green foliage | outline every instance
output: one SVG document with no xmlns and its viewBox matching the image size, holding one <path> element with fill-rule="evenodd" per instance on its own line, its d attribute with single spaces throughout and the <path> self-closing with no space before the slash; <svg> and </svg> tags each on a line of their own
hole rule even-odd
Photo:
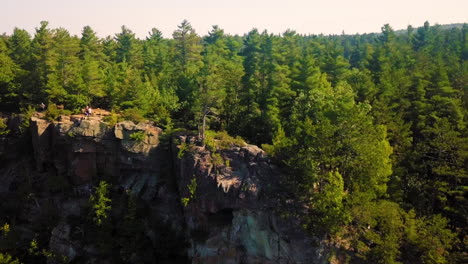
<svg viewBox="0 0 468 264">
<path fill-rule="evenodd" d="M 404 213 L 400 207 L 396 203 L 385 201 L 375 203 L 371 203 L 355 208 L 356 221 L 363 225 L 362 237 L 360 240 L 356 240 L 355 244 L 358 244 L 358 256 L 368 263 L 399 263 L 398 260 L 400 256 L 400 244 L 404 235 L 404 229 L 405 225 L 403 217 L 404 217 Z M 366 240 L 366 243 L 361 242 Z"/>
<path fill-rule="evenodd" d="M 197 186 L 197 182 L 195 177 L 191 180 L 190 184 L 187 185 L 188 191 L 188 196 L 186 197 L 181 198 L 181 202 L 185 208 L 186 207 L 187 207 L 190 201 L 194 201 L 192 200 L 196 198 L 195 197 Z"/>
<path fill-rule="evenodd" d="M 331 233 L 337 232 L 343 224 L 349 222 L 349 213 L 345 211 L 343 201 L 345 197 L 344 184 L 342 176 L 339 172 L 335 171 L 336 172 L 329 172 L 326 176 L 326 182 L 320 183 L 325 186 L 317 186 L 316 188 L 321 190 L 313 193 L 312 198 L 315 202 L 312 204 L 313 208 L 313 217 L 309 218 L 312 222 L 308 223 L 308 230 L 325 230 Z"/>
<path fill-rule="evenodd" d="M 28 250 L 29 254 L 32 255 L 39 255 L 40 253 L 38 242 L 36 236 L 37 238 L 37 233 L 35 238 L 31 240 Z"/>
<path fill-rule="evenodd" d="M 117 114 L 113 109 L 110 114 L 104 117 L 103 120 L 105 122 L 107 122 L 109 127 L 114 127 L 118 122 L 122 121 L 122 120 L 119 114 Z"/>
<path fill-rule="evenodd" d="M 36 237 L 32 239 L 29 245 L 28 252 L 30 256 L 36 256 L 45 257 L 47 260 L 60 263 L 66 263 L 68 259 L 64 256 L 59 256 L 48 250 L 44 248 L 40 249 L 39 243 L 37 239 L 37 234 Z"/>
<path fill-rule="evenodd" d="M 3 236 L 7 236 L 10 231 L 10 225 L 7 223 L 6 223 L 2 226 L 0 226 L 0 230 L 3 234 Z"/>
<path fill-rule="evenodd" d="M 33 106 L 29 106 L 26 108 L 22 108 L 21 110 L 22 116 L 20 125 L 20 129 L 21 133 L 25 133 L 29 128 L 30 124 L 30 120 L 33 115 L 36 111 Z"/>
<path fill-rule="evenodd" d="M 100 181 L 99 186 L 95 190 L 94 194 L 91 195 L 90 200 L 92 209 L 93 219 L 96 225 L 99 226 L 103 225 L 104 220 L 108 218 L 108 212 L 111 208 L 110 204 L 111 200 L 108 196 L 109 194 L 109 184 L 104 181 Z"/>
<path fill-rule="evenodd" d="M 67 134 L 68 137 L 73 138 L 75 137 L 75 133 L 74 135 L 73 131 L 68 131 Z"/>
<path fill-rule="evenodd" d="M 191 131 L 198 130 L 204 145 L 212 154 L 213 163 L 221 165 L 220 150 L 246 145 L 241 136 L 249 143 L 262 144 L 271 157 L 289 173 L 280 180 L 288 196 L 310 209 L 292 214 L 298 216 L 308 230 L 354 242 L 345 253 L 350 262 L 387 263 L 425 263 L 464 262 L 467 212 L 466 205 L 468 145 L 467 136 L 468 93 L 466 88 L 468 72 L 467 26 L 448 28 L 427 23 L 419 27 L 396 33 L 390 25 L 383 25 L 381 33 L 360 35 L 304 36 L 290 30 L 278 35 L 253 29 L 242 37 L 226 35 L 221 28 L 214 26 L 207 36 L 199 36 L 188 21 L 184 20 L 173 33 L 172 39 L 165 39 L 157 28 L 152 29 L 147 38 L 141 40 L 126 26 L 112 38 L 100 39 L 91 27 L 85 26 L 80 39 L 62 28 L 51 29 L 45 20 L 37 27 L 33 37 L 25 30 L 15 28 L 12 35 L 0 38 L 0 110 L 9 112 L 21 109 L 23 116 L 19 130 L 25 134 L 35 107 L 42 102 L 53 102 L 75 112 L 86 105 L 123 111 L 122 117 L 137 123 L 147 119 L 166 129 L 161 140 L 169 144 L 172 131 L 179 129 Z M 66 112 L 49 103 L 45 118 L 52 121 Z M 182 158 L 193 146 L 181 143 L 177 157 Z M 114 111 L 105 121 L 113 127 L 120 119 Z M 65 187 L 60 183 L 48 186 L 51 191 L 60 191 Z M 142 135 L 134 135 L 136 141 L 142 140 Z M 448 232 L 447 223 L 457 237 Z M 191 197 L 185 197 L 186 206 Z"/>
<path fill-rule="evenodd" d="M 71 113 L 71 111 L 62 109 L 58 109 L 56 104 L 50 103 L 49 103 L 45 112 L 45 118 L 50 121 L 54 121 L 58 120 L 59 116 L 62 115 L 70 115 Z"/>
<path fill-rule="evenodd" d="M 130 109 L 126 109 L 122 112 L 122 116 L 124 120 L 129 120 L 134 122 L 135 123 L 139 123 L 144 121 L 145 119 L 142 114 L 140 110 L 135 108 L 128 108 Z"/>
<path fill-rule="evenodd" d="M 145 131 L 136 131 L 138 132 L 134 132 L 129 136 L 131 140 L 135 141 L 136 142 L 143 142 L 145 140 L 146 136 L 146 135 Z"/>
<path fill-rule="evenodd" d="M 6 120 L 2 118 L 0 118 L 0 136 L 9 134 L 10 131 L 6 128 L 8 128 L 6 122 Z"/>
<path fill-rule="evenodd" d="M 45 118 L 50 121 L 56 121 L 60 115 L 60 111 L 61 110 L 57 109 L 57 105 L 49 103 L 47 106 L 47 109 L 45 113 Z"/>
<path fill-rule="evenodd" d="M 219 166 L 224 165 L 224 160 L 221 155 L 221 154 L 216 152 L 212 152 L 211 155 L 212 160 L 211 160 L 213 165 L 215 166 Z"/>
<path fill-rule="evenodd" d="M 192 150 L 193 145 L 182 142 L 178 147 L 179 149 L 177 155 L 178 159 L 182 159 L 186 154 L 188 152 Z"/>
<path fill-rule="evenodd" d="M 432 217 L 418 219 L 414 219 L 414 211 L 410 211 L 407 217 L 409 223 L 406 227 L 407 239 L 409 244 L 405 250 L 412 251 L 407 253 L 412 254 L 419 255 L 422 263 L 449 263 L 447 257 L 455 241 L 456 235 L 448 229 L 448 221 L 440 215 L 436 215 Z"/>
<path fill-rule="evenodd" d="M 205 139 L 204 143 L 206 148 L 211 151 L 215 151 L 219 149 L 227 149 L 234 146 L 245 146 L 246 144 L 244 140 L 240 137 L 239 136 L 233 137 L 229 135 L 226 131 L 218 131 L 218 132 L 210 130 L 205 131 Z"/>
<path fill-rule="evenodd" d="M 20 260 L 15 259 L 10 255 L 6 253 L 1 253 L 0 251 L 0 264 L 20 264 L 22 263 L 18 261 Z"/>
</svg>

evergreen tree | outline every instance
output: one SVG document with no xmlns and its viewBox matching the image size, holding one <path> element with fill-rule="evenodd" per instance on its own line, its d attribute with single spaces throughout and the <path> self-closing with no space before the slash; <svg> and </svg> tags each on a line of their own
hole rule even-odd
<svg viewBox="0 0 468 264">
<path fill-rule="evenodd" d="M 16 81 L 17 75 L 21 74 L 21 70 L 19 66 L 8 56 L 9 51 L 6 44 L 4 40 L 0 39 L 0 102 L 2 110 L 15 110 L 19 108 L 19 97 L 21 92 L 20 89 L 20 85 Z"/>
<path fill-rule="evenodd" d="M 53 49 L 55 60 L 51 61 L 49 74 L 47 76 L 47 92 L 49 101 L 58 104 L 66 104 L 68 109 L 78 110 L 87 104 L 88 100 L 85 94 L 83 94 L 83 84 L 80 72 L 80 63 L 78 55 L 79 49 L 79 41 L 77 37 L 73 37 L 64 29 L 60 28 L 53 31 Z"/>
<path fill-rule="evenodd" d="M 85 99 L 87 105 L 92 104 L 94 107 L 102 105 L 101 100 L 105 96 L 104 89 L 104 66 L 105 68 L 104 56 L 100 40 L 90 26 L 85 26 L 82 31 L 82 36 L 80 40 L 80 46 L 79 57 L 81 61 L 81 75 L 83 82 L 83 91 Z"/>
<path fill-rule="evenodd" d="M 31 72 L 32 80 L 30 88 L 24 93 L 29 102 L 37 104 L 47 100 L 46 90 L 48 82 L 48 76 L 53 70 L 56 60 L 57 55 L 53 49 L 53 35 L 48 26 L 48 21 L 42 21 L 40 27 L 36 29 L 36 33 L 33 39 L 31 47 L 32 57 L 32 68 Z"/>
<path fill-rule="evenodd" d="M 174 43 L 174 56 L 173 60 L 175 71 L 177 78 L 177 88 L 176 92 L 182 103 L 182 106 L 180 114 L 186 124 L 190 124 L 193 117 L 192 109 L 194 104 L 194 94 L 200 86 L 197 82 L 197 77 L 203 64 L 201 52 L 203 48 L 201 44 L 201 38 L 197 35 L 195 31 L 187 20 L 183 20 L 181 24 L 178 26 L 178 30 L 174 31 L 173 35 Z"/>
<path fill-rule="evenodd" d="M 121 26 L 121 33 L 116 34 L 115 39 L 116 43 L 115 47 L 116 57 L 116 62 L 120 63 L 125 62 L 132 66 L 132 67 L 139 68 L 141 67 L 143 62 L 142 57 L 142 48 L 140 42 L 135 38 L 135 34 L 129 29 L 125 26 Z"/>
</svg>

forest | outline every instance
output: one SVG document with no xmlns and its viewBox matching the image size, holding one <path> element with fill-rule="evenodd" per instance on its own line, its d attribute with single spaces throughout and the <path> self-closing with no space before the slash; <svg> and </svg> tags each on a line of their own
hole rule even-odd
<svg viewBox="0 0 468 264">
<path fill-rule="evenodd" d="M 37 27 L 33 36 L 23 29 L 15 28 L 11 35 L 0 35 L 0 112 L 25 113 L 44 103 L 53 112 L 56 105 L 63 105 L 65 111 L 78 114 L 86 106 L 105 109 L 135 122 L 150 120 L 168 132 L 181 128 L 200 132 L 203 136 L 205 130 L 224 131 L 233 136 L 240 136 L 248 143 L 262 146 L 273 160 L 287 173 L 281 183 L 289 194 L 283 201 L 295 200 L 311 210 L 298 209 L 288 215 L 302 220 L 304 231 L 326 239 L 347 253 L 350 263 L 467 263 L 468 223 L 468 24 L 444 26 L 426 24 L 397 31 L 384 24 L 379 33 L 352 35 L 301 35 L 290 29 L 280 35 L 254 29 L 242 36 L 225 34 L 217 25 L 203 37 L 185 19 L 168 39 L 157 28 L 153 28 L 145 39 L 138 39 L 126 25 L 116 35 L 100 38 L 90 26 L 83 27 L 81 36 L 72 35 L 64 28 L 51 28 L 45 20 Z"/>
</svg>

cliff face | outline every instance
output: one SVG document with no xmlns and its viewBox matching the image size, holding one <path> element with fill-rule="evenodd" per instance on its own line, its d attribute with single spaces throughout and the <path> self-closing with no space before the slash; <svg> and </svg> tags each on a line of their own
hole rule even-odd
<svg viewBox="0 0 468 264">
<path fill-rule="evenodd" d="M 241 147 L 234 147 L 222 149 L 215 153 L 203 147 L 192 146 L 187 150 L 182 159 L 175 158 L 179 191 L 181 197 L 190 197 L 189 187 L 194 180 L 197 184 L 193 199 L 184 208 L 184 217 L 187 228 L 187 237 L 190 243 L 189 255 L 194 263 L 318 263 L 323 262 L 320 249 L 312 247 L 313 242 L 294 221 L 281 218 L 277 215 L 281 210 L 279 201 L 281 190 L 279 183 L 280 172 L 277 167 L 269 163 L 266 153 L 255 145 L 248 145 Z M 180 137 L 178 141 L 190 145 L 194 138 Z"/>
<path fill-rule="evenodd" d="M 215 152 L 193 144 L 196 139 L 192 137 L 180 136 L 173 143 L 168 139 L 161 143 L 162 130 L 149 124 L 136 125 L 128 121 L 122 122 L 110 127 L 98 117 L 82 120 L 77 116 L 62 116 L 60 122 L 49 122 L 38 117 L 31 118 L 30 137 L 3 137 L 0 143 L 0 177 L 2 181 L 0 196 L 4 202 L 0 207 L 0 224 L 10 223 L 12 235 L 0 242 L 0 248 L 19 255 L 28 248 L 28 242 L 34 239 L 39 240 L 39 246 L 51 253 L 54 257 L 23 256 L 25 260 L 57 262 L 57 256 L 70 263 L 300 263 L 324 263 L 323 251 L 312 246 L 312 239 L 301 230 L 299 223 L 279 217 L 280 171 L 268 161 L 267 155 L 259 148 L 251 145 L 226 147 Z M 112 208 L 106 225 L 102 227 L 93 226 L 89 198 L 97 184 L 103 180 L 111 183 Z"/>
</svg>

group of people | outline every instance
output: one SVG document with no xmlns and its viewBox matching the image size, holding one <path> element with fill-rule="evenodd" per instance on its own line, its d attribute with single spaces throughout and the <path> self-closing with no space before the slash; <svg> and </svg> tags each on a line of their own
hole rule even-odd
<svg viewBox="0 0 468 264">
<path fill-rule="evenodd" d="M 88 116 L 92 115 L 92 108 L 90 106 L 86 106 L 85 109 L 84 113 L 85 111 L 85 117 L 90 117 Z"/>
<path fill-rule="evenodd" d="M 87 105 L 84 110 L 83 112 L 84 112 L 85 117 L 87 117 L 91 116 L 93 112 L 92 108 L 88 105 Z M 46 106 L 42 101 L 40 105 L 39 104 L 40 110 L 41 111 L 45 111 L 46 107 Z"/>
</svg>

